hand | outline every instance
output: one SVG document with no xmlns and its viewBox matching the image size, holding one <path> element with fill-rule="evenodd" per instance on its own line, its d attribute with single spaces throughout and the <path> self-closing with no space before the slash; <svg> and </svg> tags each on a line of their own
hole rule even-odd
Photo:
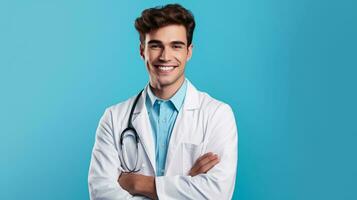
<svg viewBox="0 0 357 200">
<path fill-rule="evenodd" d="M 121 173 L 121 174 L 118 179 L 118 182 L 123 189 L 127 191 L 131 194 L 134 195 L 136 194 L 136 190 L 138 181 L 137 179 L 139 178 L 136 174 L 126 173 Z"/>
<path fill-rule="evenodd" d="M 219 163 L 219 159 L 217 154 L 212 154 L 214 153 L 210 152 L 203 155 L 197 159 L 194 165 L 189 172 L 190 177 L 191 176 L 195 176 L 199 174 L 206 173 L 217 164 Z"/>
<path fill-rule="evenodd" d="M 132 195 L 143 195 L 152 199 L 158 199 L 156 191 L 155 180 L 155 178 L 151 176 L 146 176 L 138 174 L 128 173 L 123 173 L 118 177 L 118 182 L 123 189 L 127 191 Z"/>
</svg>

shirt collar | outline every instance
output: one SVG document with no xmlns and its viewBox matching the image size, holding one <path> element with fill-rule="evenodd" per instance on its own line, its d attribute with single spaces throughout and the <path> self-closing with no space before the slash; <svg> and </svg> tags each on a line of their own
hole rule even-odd
<svg viewBox="0 0 357 200">
<path fill-rule="evenodd" d="M 148 84 L 147 90 L 148 98 L 149 96 L 148 100 L 150 101 L 150 105 L 153 106 L 156 100 L 167 101 L 171 101 L 172 103 L 175 107 L 178 112 L 181 108 L 183 104 L 185 98 L 187 87 L 187 81 L 185 78 L 184 82 L 176 93 L 168 100 L 164 100 L 159 98 L 155 96 L 150 87 L 150 84 Z"/>
</svg>

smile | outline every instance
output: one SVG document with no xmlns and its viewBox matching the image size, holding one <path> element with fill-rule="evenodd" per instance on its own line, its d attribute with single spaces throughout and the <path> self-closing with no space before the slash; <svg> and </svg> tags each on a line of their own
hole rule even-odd
<svg viewBox="0 0 357 200">
<path fill-rule="evenodd" d="M 155 67 L 159 69 L 161 71 L 165 72 L 169 72 L 173 70 L 175 70 L 173 69 L 177 66 L 171 66 L 159 65 L 155 65 Z"/>
</svg>

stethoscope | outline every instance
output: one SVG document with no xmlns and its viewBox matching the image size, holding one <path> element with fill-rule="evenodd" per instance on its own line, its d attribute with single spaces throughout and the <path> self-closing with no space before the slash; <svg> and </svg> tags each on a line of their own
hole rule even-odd
<svg viewBox="0 0 357 200">
<path fill-rule="evenodd" d="M 143 91 L 142 89 L 139 94 L 137 96 L 132 106 L 129 117 L 128 122 L 127 128 L 124 129 L 121 134 L 120 139 L 120 143 L 119 147 L 121 152 L 121 156 L 119 156 L 122 165 L 124 172 L 131 173 L 140 171 L 140 167 L 142 163 L 142 156 L 139 150 L 140 140 L 136 130 L 132 124 L 132 116 L 135 109 L 137 103 Z M 136 153 L 129 155 L 133 155 L 136 154 L 135 164 L 136 165 L 132 166 L 133 163 L 129 160 L 133 161 L 133 158 L 128 158 L 128 151 L 133 150 L 133 148 L 129 148 L 126 146 L 133 146 L 133 142 L 135 146 Z M 127 138 L 125 141 L 123 139 Z M 134 141 L 130 143 L 129 141 Z"/>
</svg>

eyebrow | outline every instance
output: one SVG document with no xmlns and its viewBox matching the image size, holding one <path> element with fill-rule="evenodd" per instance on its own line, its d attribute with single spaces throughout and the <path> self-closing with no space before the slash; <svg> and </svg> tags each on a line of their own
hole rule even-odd
<svg viewBox="0 0 357 200">
<path fill-rule="evenodd" d="M 174 41 L 170 43 L 178 45 L 180 44 L 185 46 L 186 44 L 184 42 L 180 41 Z"/>
<path fill-rule="evenodd" d="M 150 44 L 164 44 L 159 40 L 151 40 L 147 43 Z M 178 44 L 182 45 L 186 45 L 184 42 L 180 41 L 174 41 L 170 42 L 170 44 L 174 44 L 178 45 Z"/>
</svg>

